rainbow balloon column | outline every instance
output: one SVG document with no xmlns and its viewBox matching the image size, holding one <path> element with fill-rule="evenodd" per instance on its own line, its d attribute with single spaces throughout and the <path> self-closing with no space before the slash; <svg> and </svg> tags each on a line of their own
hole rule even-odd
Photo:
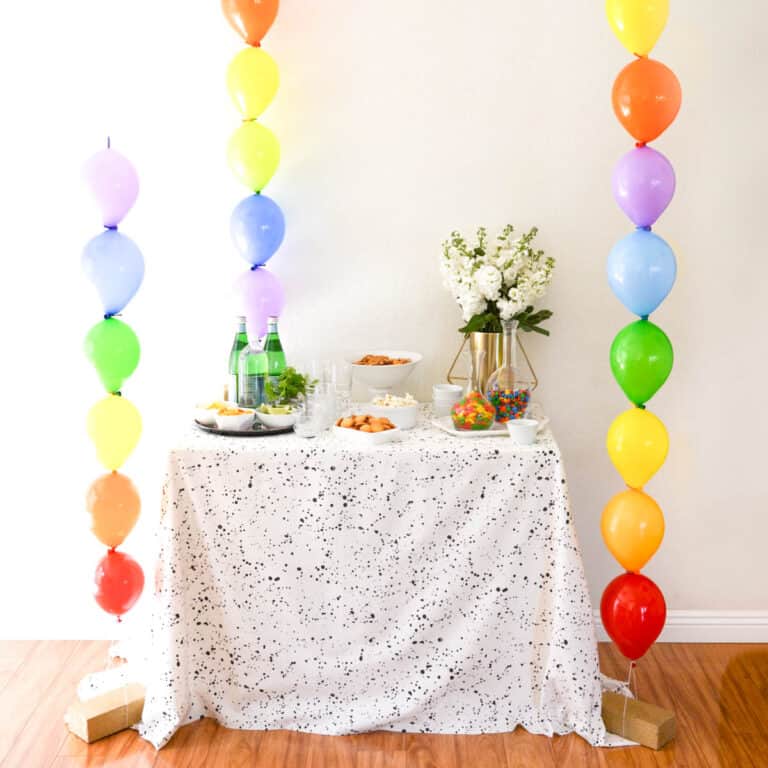
<svg viewBox="0 0 768 768">
<path fill-rule="evenodd" d="M 227 84 L 230 95 L 243 120 L 228 142 L 228 163 L 237 178 L 254 193 L 240 202 L 232 213 L 230 227 L 235 246 L 251 268 L 237 280 L 235 287 L 247 320 L 248 335 L 252 342 L 266 334 L 268 317 L 281 315 L 284 305 L 284 293 L 279 281 L 264 266 L 282 244 L 285 231 L 284 216 L 279 206 L 271 199 L 260 193 L 276 172 L 280 157 L 280 147 L 273 131 L 256 121 L 274 98 L 279 84 L 278 68 L 272 57 L 260 47 L 261 41 L 275 19 L 279 4 L 278 0 L 222 0 L 222 9 L 229 22 L 249 46 L 238 53 L 231 61 L 227 73 Z"/>
<path fill-rule="evenodd" d="M 82 265 L 85 274 L 95 287 L 103 305 L 104 317 L 87 333 L 84 351 L 94 366 L 107 393 L 89 412 L 87 427 L 99 460 L 109 472 L 94 481 L 87 492 L 87 508 L 91 515 L 93 533 L 109 550 L 97 565 L 95 599 L 104 611 L 120 617 L 136 603 L 143 589 L 144 575 L 138 563 L 128 555 L 116 550 L 133 528 L 140 512 L 140 497 L 131 480 L 117 471 L 135 448 L 141 434 L 141 418 L 135 406 L 120 393 L 123 385 L 137 367 L 140 354 L 139 342 L 131 327 L 116 317 L 135 295 L 143 280 L 144 264 L 141 252 L 131 240 L 117 231 L 117 227 L 134 203 L 138 193 L 138 179 L 131 162 L 109 147 L 108 140 L 107 148 L 91 157 L 84 167 L 85 180 L 101 211 L 105 231 L 93 238 L 83 250 Z"/>
<path fill-rule="evenodd" d="M 668 450 L 668 432 L 660 419 L 646 409 L 646 404 L 666 382 L 673 365 L 673 348 L 664 331 L 648 319 L 670 292 L 676 277 L 676 259 L 669 245 L 650 229 L 671 202 L 675 188 L 675 174 L 667 158 L 647 144 L 659 137 L 674 120 L 681 104 L 681 89 L 675 74 L 662 63 L 648 58 L 668 19 L 668 0 L 607 0 L 607 15 L 616 36 L 636 58 L 620 72 L 613 86 L 612 98 L 615 115 L 637 142 L 635 148 L 623 156 L 614 168 L 612 184 L 616 201 L 637 228 L 614 246 L 608 258 L 608 278 L 611 289 L 624 306 L 641 319 L 627 325 L 615 337 L 610 352 L 611 371 L 633 407 L 616 417 L 607 434 L 607 448 L 612 462 L 628 487 L 611 499 L 603 511 L 601 527 L 606 546 L 626 571 L 605 588 L 601 603 L 601 616 L 608 634 L 631 663 L 643 656 L 659 635 L 667 618 L 664 597 L 656 584 L 639 572 L 659 548 L 664 532 L 664 517 L 658 504 L 642 488 L 664 463 Z"/>
</svg>

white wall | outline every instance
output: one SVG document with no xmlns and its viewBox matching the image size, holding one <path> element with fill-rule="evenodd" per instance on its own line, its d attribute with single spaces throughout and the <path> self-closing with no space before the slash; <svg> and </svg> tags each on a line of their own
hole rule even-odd
<svg viewBox="0 0 768 768">
<path fill-rule="evenodd" d="M 550 413 L 564 452 L 593 597 L 617 571 L 598 534 L 601 506 L 621 485 L 602 448 L 606 427 L 625 403 L 608 370 L 608 348 L 615 332 L 632 319 L 607 289 L 603 268 L 608 249 L 630 227 L 610 197 L 611 165 L 631 144 L 611 113 L 609 94 L 614 76 L 629 59 L 606 25 L 602 2 L 410 0 L 377 2 L 286 0 L 266 46 L 282 67 L 282 88 L 264 119 L 281 138 L 284 161 L 268 191 L 283 206 L 289 222 L 286 243 L 271 265 L 287 286 L 288 305 L 282 325 L 285 346 L 293 359 L 330 356 L 352 346 L 404 345 L 426 354 L 415 384 L 421 397 L 443 376 L 458 343 L 459 314 L 438 276 L 439 242 L 454 228 L 539 225 L 543 247 L 558 259 L 557 278 L 547 302 L 555 311 L 550 339 L 531 338 L 529 348 L 541 380 L 540 399 Z M 230 281 L 244 265 L 229 245 L 228 214 L 244 193 L 225 167 L 224 146 L 238 119 L 225 92 L 223 73 L 240 46 L 213 2 L 78 0 L 3 6 L 0 12 L 3 115 L 0 157 L 2 217 L 0 221 L 3 439 L 2 636 L 89 637 L 117 631 L 90 599 L 91 574 L 102 549 L 89 533 L 82 493 L 100 471 L 85 433 L 83 416 L 102 391 L 81 352 L 81 339 L 100 313 L 96 297 L 79 272 L 79 249 L 99 228 L 99 219 L 79 186 L 79 164 L 111 134 L 114 145 L 134 161 L 143 182 L 139 201 L 122 228 L 145 251 L 146 283 L 124 316 L 143 340 L 143 364 L 124 390 L 145 416 L 145 437 L 124 470 L 142 487 L 144 517 L 124 548 L 139 557 L 152 581 L 151 533 L 157 516 L 165 452 L 196 400 L 218 394 L 232 331 Z M 675 609 L 766 609 L 765 381 L 764 315 L 758 306 L 768 278 L 763 237 L 768 113 L 758 32 L 768 24 L 768 9 L 756 0 L 728 4 L 677 0 L 656 55 L 676 71 L 684 88 L 683 113 L 657 146 L 670 157 L 678 173 L 678 194 L 657 230 L 676 246 L 680 268 L 678 285 L 655 318 L 674 340 L 676 371 L 652 405 L 668 426 L 673 447 L 665 467 L 648 488 L 665 510 L 669 533 L 648 570 Z"/>
</svg>

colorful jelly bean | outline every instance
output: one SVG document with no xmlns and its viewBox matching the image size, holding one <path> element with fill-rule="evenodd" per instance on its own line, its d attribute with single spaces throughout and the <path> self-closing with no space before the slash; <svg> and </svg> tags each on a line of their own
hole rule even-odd
<svg viewBox="0 0 768 768">
<path fill-rule="evenodd" d="M 489 430 L 494 423 L 495 410 L 492 404 L 479 391 L 472 391 L 464 398 L 453 406 L 451 415 L 455 428 L 461 430 Z"/>
<path fill-rule="evenodd" d="M 511 420 L 523 418 L 527 410 L 530 400 L 530 390 L 526 389 L 495 389 L 487 393 L 487 398 L 494 407 L 496 412 L 495 419 L 497 422 L 504 423 Z"/>
</svg>

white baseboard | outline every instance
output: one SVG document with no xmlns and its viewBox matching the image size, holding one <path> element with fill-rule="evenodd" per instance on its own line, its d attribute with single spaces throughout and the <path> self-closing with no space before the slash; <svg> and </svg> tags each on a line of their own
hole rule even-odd
<svg viewBox="0 0 768 768">
<path fill-rule="evenodd" d="M 666 624 L 658 642 L 714 643 L 768 643 L 768 610 L 746 611 L 670 610 L 667 614 Z M 599 610 L 595 610 L 595 620 L 599 642 L 609 640 L 601 621 Z"/>
</svg>

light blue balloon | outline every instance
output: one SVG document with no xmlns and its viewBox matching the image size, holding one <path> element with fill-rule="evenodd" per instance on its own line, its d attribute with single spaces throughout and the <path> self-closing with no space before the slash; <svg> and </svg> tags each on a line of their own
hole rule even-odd
<svg viewBox="0 0 768 768">
<path fill-rule="evenodd" d="M 676 276 L 676 260 L 672 250 L 665 240 L 652 232 L 642 229 L 638 229 L 619 241 L 610 252 L 607 265 L 608 282 L 613 292 L 626 308 L 640 317 L 646 317 L 656 310 L 672 289 Z"/>
<path fill-rule="evenodd" d="M 237 205 L 231 216 L 230 227 L 233 240 L 241 256 L 252 266 L 262 266 L 273 256 L 283 241 L 285 233 L 285 223 L 284 216 L 279 206 L 270 198 L 262 194 L 257 194 L 246 198 Z"/>
<path fill-rule="evenodd" d="M 144 272 L 144 261 L 141 252 L 132 240 L 115 230 L 109 229 L 89 241 L 83 251 L 81 262 L 86 277 L 94 284 L 104 307 L 104 314 L 110 316 L 118 313 L 126 306 L 138 290 L 143 280 Z"/>
</svg>

